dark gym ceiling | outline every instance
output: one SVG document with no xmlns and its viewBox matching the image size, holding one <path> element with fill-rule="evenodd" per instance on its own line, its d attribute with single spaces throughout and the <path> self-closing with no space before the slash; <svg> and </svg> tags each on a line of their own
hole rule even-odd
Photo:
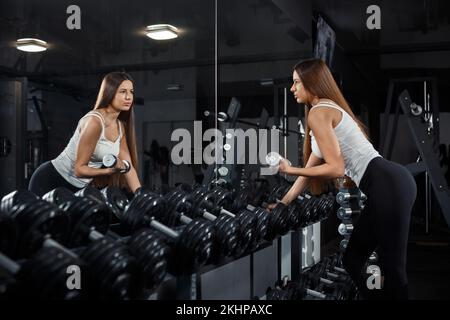
<svg viewBox="0 0 450 320">
<path fill-rule="evenodd" d="M 211 66 L 214 61 L 215 27 L 215 9 L 213 0 L 138 0 L 134 1 L 88 0 L 71 1 L 65 0 L 5 0 L 0 3 L 0 72 L 7 75 L 25 75 L 38 80 L 88 74 L 101 74 L 118 66 L 125 66 L 128 71 L 169 69 L 192 66 Z M 337 46 L 356 64 L 362 64 L 363 70 L 370 61 L 366 72 L 380 73 L 380 55 L 397 56 L 430 52 L 438 54 L 431 66 L 422 66 L 420 60 L 414 68 L 432 68 L 449 70 L 448 53 L 450 49 L 450 6 L 448 1 L 440 0 L 353 1 L 349 0 L 334 1 L 330 0 L 218 0 L 217 20 L 218 26 L 219 63 L 227 64 L 284 59 L 294 59 L 311 53 L 312 25 L 311 16 L 323 15 L 337 33 Z M 143 33 L 144 26 L 164 21 L 179 26 L 182 33 L 178 39 L 165 42 L 150 41 Z M 23 53 L 14 48 L 14 42 L 17 38 L 34 36 L 44 38 L 51 46 L 45 53 L 32 56 Z M 365 26 L 367 6 L 375 2 L 382 8 L 382 30 L 378 32 L 369 31 Z M 66 7 L 75 3 L 81 8 L 82 30 L 71 31 L 66 28 Z M 248 42 L 249 32 L 268 48 L 266 52 L 261 52 L 260 48 L 241 50 Z M 275 30 L 276 40 L 263 37 L 271 30 Z M 237 52 L 225 57 L 221 52 Z M 386 65 L 386 69 L 397 69 L 393 66 Z M 375 60 L 375 67 L 369 65 Z"/>
</svg>

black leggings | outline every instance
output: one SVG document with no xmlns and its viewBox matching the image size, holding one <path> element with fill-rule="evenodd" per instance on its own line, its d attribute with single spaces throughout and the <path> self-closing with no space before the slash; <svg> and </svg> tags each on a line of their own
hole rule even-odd
<svg viewBox="0 0 450 320">
<path fill-rule="evenodd" d="M 355 225 L 343 258 L 343 263 L 345 268 L 355 282 L 364 298 L 371 299 L 408 299 L 408 294 L 406 269 L 407 247 L 411 212 L 416 196 L 416 184 L 414 179 L 407 169 L 401 165 L 387 160 L 378 156 L 370 162 L 364 174 L 359 187 L 367 196 L 366 206 Z M 383 288 L 379 290 L 375 289 L 369 290 L 366 280 L 369 276 L 363 268 L 368 258 L 375 249 L 380 259 L 378 263 L 382 277 L 384 276 Z"/>
<path fill-rule="evenodd" d="M 39 166 L 35 171 L 31 177 L 28 189 L 40 197 L 46 193 L 58 187 L 64 187 L 74 192 L 78 191 L 79 189 L 71 184 L 60 175 L 56 170 L 51 161 L 47 161 Z"/>
</svg>

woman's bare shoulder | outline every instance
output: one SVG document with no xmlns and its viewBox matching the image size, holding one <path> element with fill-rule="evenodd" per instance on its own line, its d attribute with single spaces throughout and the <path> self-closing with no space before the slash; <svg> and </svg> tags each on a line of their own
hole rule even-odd
<svg viewBox="0 0 450 320">
<path fill-rule="evenodd" d="M 89 129 L 90 130 L 101 132 L 102 128 L 102 120 L 97 116 L 91 113 L 87 113 L 84 117 L 79 120 L 79 130 L 81 131 Z"/>
</svg>

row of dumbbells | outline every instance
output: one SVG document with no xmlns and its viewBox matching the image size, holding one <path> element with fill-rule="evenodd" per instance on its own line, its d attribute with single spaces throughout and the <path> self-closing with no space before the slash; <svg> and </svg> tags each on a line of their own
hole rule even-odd
<svg viewBox="0 0 450 320">
<path fill-rule="evenodd" d="M 187 185 L 181 185 L 163 196 L 151 190 L 143 188 L 137 191 L 136 195 L 140 198 L 145 198 L 152 201 L 142 200 L 148 203 L 144 210 L 135 207 L 137 201 L 133 200 L 128 205 L 122 195 L 111 192 L 107 198 L 120 221 L 133 229 L 138 225 L 147 224 L 152 225 L 152 220 L 156 220 L 171 228 L 186 228 L 194 221 L 199 220 L 207 222 L 213 226 L 215 243 L 211 248 L 211 258 L 202 262 L 206 263 L 211 262 L 222 256 L 237 257 L 244 253 L 253 250 L 263 241 L 271 241 L 277 236 L 286 234 L 290 230 L 295 230 L 320 217 L 326 216 L 330 212 L 333 202 L 331 196 L 318 198 L 314 197 L 304 198 L 288 207 L 280 203 L 269 213 L 263 208 L 265 204 L 257 207 L 252 192 L 248 189 L 233 191 L 217 186 L 199 186 L 192 188 Z M 279 188 L 275 186 L 269 196 L 265 198 L 266 202 L 275 202 Z M 192 246 L 186 251 L 193 253 L 200 251 Z M 165 232 L 173 239 L 177 239 L 174 233 Z M 202 241 L 193 241 L 194 244 L 203 245 Z M 182 241 L 183 246 L 192 242 Z M 198 230 L 198 225 L 193 231 Z"/>
<path fill-rule="evenodd" d="M 266 300 L 353 300 L 357 295 L 357 291 L 355 286 L 343 267 L 342 266 L 340 253 L 332 256 L 324 258 L 321 262 L 306 270 L 301 273 L 299 281 L 290 281 L 286 278 L 276 283 L 274 287 L 267 290 L 266 295 Z"/>
<path fill-rule="evenodd" d="M 215 244 L 211 248 L 211 258 L 202 262 L 207 263 L 214 262 L 220 256 L 237 257 L 244 253 L 253 250 L 263 241 L 271 241 L 277 236 L 286 234 L 290 230 L 294 230 L 321 216 L 325 216 L 329 213 L 332 202 L 330 197 L 304 199 L 289 207 L 280 203 L 269 213 L 262 207 L 266 205 L 257 206 L 249 189 L 233 191 L 217 186 L 199 186 L 192 188 L 187 185 L 181 185 L 164 195 L 158 194 L 151 190 L 143 188 L 137 191 L 137 196 L 141 198 L 145 195 L 150 200 L 145 210 L 134 209 L 133 201 L 125 205 L 125 210 L 121 211 L 120 207 L 124 207 L 125 200 L 118 195 L 107 197 L 114 208 L 114 203 L 121 202 L 113 209 L 120 221 L 128 226 L 142 225 L 145 218 L 159 221 L 171 228 L 186 228 L 194 221 L 199 220 L 213 225 Z M 266 201 L 274 201 L 278 187 L 274 187 Z M 187 252 L 199 252 L 197 248 L 191 247 Z M 194 241 L 193 244 L 204 245 L 201 241 Z M 190 242 L 182 241 L 184 247 Z M 176 239 L 178 238 L 172 233 L 171 238 Z M 198 230 L 198 225 L 193 231 Z"/>
<path fill-rule="evenodd" d="M 108 231 L 112 212 L 104 202 L 90 195 L 89 189 L 82 190 L 76 195 L 65 189 L 55 189 L 41 199 L 29 191 L 16 191 L 9 194 L 2 199 L 0 206 L 0 269 L 3 275 L 0 281 L 1 290 L 4 296 L 26 296 L 42 298 L 77 299 L 86 297 L 112 299 L 140 298 L 146 289 L 152 289 L 161 282 L 165 275 L 168 257 L 171 251 L 160 235 L 149 230 L 140 230 L 125 238 Z M 70 270 L 78 270 L 79 278 L 72 287 L 69 282 Z"/>
<path fill-rule="evenodd" d="M 237 256 L 244 251 L 255 247 L 260 239 L 271 240 L 276 236 L 276 232 L 287 232 L 286 224 L 279 214 L 270 215 L 260 208 L 247 208 L 237 217 L 224 208 L 243 203 L 242 195 L 236 203 L 228 191 L 217 188 L 211 191 L 202 186 L 190 191 L 187 187 L 177 188 L 164 197 L 143 188 L 129 199 L 118 188 L 106 188 L 101 191 L 88 187 L 74 195 L 66 189 L 58 188 L 45 195 L 42 200 L 27 191 L 11 193 L 3 198 L 1 208 L 3 212 L 0 225 L 2 229 L 0 240 L 3 267 L 19 277 L 21 283 L 33 283 L 27 265 L 43 265 L 39 270 L 44 274 L 37 276 L 33 271 L 33 277 L 42 279 L 52 277 L 55 288 L 46 285 L 45 292 L 40 292 L 39 284 L 33 291 L 37 295 L 76 298 L 76 291 L 65 290 L 63 283 L 67 276 L 62 267 L 87 265 L 88 272 L 94 280 L 93 288 L 97 296 L 126 298 L 134 296 L 139 291 L 137 283 L 144 283 L 148 289 L 155 286 L 164 278 L 167 262 L 172 273 L 188 273 L 219 255 Z M 118 220 L 126 227 L 132 236 L 124 243 L 119 243 L 120 237 L 108 231 L 111 217 Z M 12 260 L 8 260 L 8 255 L 12 258 L 29 259 L 23 268 Z M 188 213 L 198 218 L 201 214 L 203 219 L 192 220 Z M 85 246 L 80 255 L 75 249 Z M 216 216 L 207 210 L 220 214 Z M 53 275 L 59 271 L 59 278 Z M 185 225 L 177 228 L 180 222 Z"/>
<path fill-rule="evenodd" d="M 354 223 L 358 218 L 364 208 L 367 198 L 365 194 L 361 192 L 361 190 L 357 188 L 345 189 L 347 188 L 340 188 L 336 196 L 336 201 L 340 206 L 337 211 L 337 216 L 342 222 L 338 227 L 338 233 L 344 237 L 340 243 L 340 250 L 345 251 L 351 234 L 353 230 Z"/>
<path fill-rule="evenodd" d="M 334 195 L 330 193 L 323 194 L 319 196 L 313 196 L 306 192 L 304 192 L 298 196 L 295 200 L 290 203 L 288 207 L 289 224 L 292 230 L 297 230 L 311 224 L 319 221 L 325 218 L 333 211 L 334 205 Z M 280 203 L 282 199 L 292 186 L 290 183 L 283 179 L 279 179 L 275 186 L 271 187 L 267 183 L 261 183 L 257 188 L 253 188 L 253 192 L 255 193 L 253 203 L 264 207 L 269 203 Z"/>
</svg>

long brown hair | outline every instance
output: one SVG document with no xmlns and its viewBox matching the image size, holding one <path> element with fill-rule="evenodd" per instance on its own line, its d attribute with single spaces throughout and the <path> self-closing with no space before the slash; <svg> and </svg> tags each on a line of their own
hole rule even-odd
<svg viewBox="0 0 450 320">
<path fill-rule="evenodd" d="M 108 107 L 113 101 L 117 91 L 120 85 L 123 81 L 128 80 L 134 84 L 134 82 L 130 75 L 124 72 L 111 72 L 104 77 L 102 82 L 100 88 L 94 108 L 94 110 Z M 134 115 L 132 105 L 129 110 L 120 112 L 118 118 L 123 124 L 125 128 L 125 135 L 133 168 L 137 170 L 138 166 L 137 149 L 134 122 Z M 124 175 L 119 173 L 108 176 L 99 176 L 94 178 L 92 182 L 93 185 L 98 187 L 111 186 L 118 186 L 122 188 L 128 187 Z"/>
<path fill-rule="evenodd" d="M 294 67 L 294 71 L 296 71 L 302 83 L 307 92 L 314 97 L 325 98 L 333 101 L 336 103 L 351 116 L 358 125 L 367 138 L 367 130 L 363 123 L 355 116 L 334 79 L 331 72 L 322 59 L 308 59 L 297 63 Z M 303 148 L 303 152 L 304 166 L 307 163 L 312 151 L 311 146 L 310 128 L 309 128 L 307 119 L 309 112 L 309 107 L 305 106 L 305 136 Z M 320 193 L 324 190 L 326 179 L 310 178 L 310 186 L 311 192 L 315 194 Z"/>
</svg>

